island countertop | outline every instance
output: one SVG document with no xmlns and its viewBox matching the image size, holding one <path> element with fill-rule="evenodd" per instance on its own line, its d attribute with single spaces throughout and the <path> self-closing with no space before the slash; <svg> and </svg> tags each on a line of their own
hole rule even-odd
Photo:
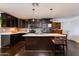
<svg viewBox="0 0 79 59">
<path fill-rule="evenodd" d="M 53 37 L 51 36 L 60 37 L 66 37 L 66 35 L 64 34 L 52 33 L 43 33 L 39 34 L 33 33 L 28 33 L 21 36 L 26 37 L 44 37 L 42 36 L 47 37 Z"/>
</svg>

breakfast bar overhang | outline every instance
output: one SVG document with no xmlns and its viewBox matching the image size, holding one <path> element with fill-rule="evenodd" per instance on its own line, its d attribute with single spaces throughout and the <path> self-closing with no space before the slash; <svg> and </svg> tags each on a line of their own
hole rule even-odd
<svg viewBox="0 0 79 59">
<path fill-rule="evenodd" d="M 66 35 L 64 34 L 59 34 L 53 33 L 55 34 L 51 33 L 40 33 L 42 34 L 34 33 L 30 33 L 28 34 L 24 34 L 23 37 L 66 37 Z"/>
</svg>

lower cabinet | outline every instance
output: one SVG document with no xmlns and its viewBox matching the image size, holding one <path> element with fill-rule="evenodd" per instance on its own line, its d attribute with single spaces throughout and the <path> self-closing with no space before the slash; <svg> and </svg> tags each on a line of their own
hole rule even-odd
<svg viewBox="0 0 79 59">
<path fill-rule="evenodd" d="M 23 36 L 22 38 L 23 33 L 18 33 L 20 34 L 15 34 L 10 36 L 10 46 L 14 46 L 15 45 L 19 42 L 24 40 Z"/>
<path fill-rule="evenodd" d="M 10 38 L 10 46 L 14 46 L 16 43 L 16 41 L 18 38 L 17 34 L 13 34 L 15 35 L 11 35 Z"/>
<path fill-rule="evenodd" d="M 1 47 L 5 47 L 4 46 L 10 45 L 10 35 L 1 35 Z"/>
<path fill-rule="evenodd" d="M 20 33 L 18 34 L 6 35 L 1 35 L 1 47 L 10 46 L 14 46 L 19 42 L 24 40 L 23 36 L 22 38 L 23 33 Z"/>
</svg>

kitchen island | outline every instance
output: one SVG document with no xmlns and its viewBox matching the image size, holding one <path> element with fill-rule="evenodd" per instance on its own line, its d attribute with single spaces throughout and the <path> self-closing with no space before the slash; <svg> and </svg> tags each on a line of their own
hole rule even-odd
<svg viewBox="0 0 79 59">
<path fill-rule="evenodd" d="M 48 33 L 39 33 L 41 34 L 35 33 L 29 33 L 22 35 L 25 39 L 25 44 L 26 50 L 35 50 L 44 49 L 44 50 L 48 49 L 46 50 L 50 49 L 49 43 L 50 45 L 50 39 L 54 39 L 54 37 L 66 37 L 66 35 L 64 34 L 58 34 L 54 33 L 56 34 Z"/>
</svg>

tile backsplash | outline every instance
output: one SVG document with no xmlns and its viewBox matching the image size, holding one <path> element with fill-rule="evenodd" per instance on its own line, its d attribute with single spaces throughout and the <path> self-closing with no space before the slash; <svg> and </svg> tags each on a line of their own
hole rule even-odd
<svg viewBox="0 0 79 59">
<path fill-rule="evenodd" d="M 9 27 L 1 27 L 0 29 L 0 33 L 11 32 L 25 32 L 26 30 L 26 28 L 21 28 Z"/>
<path fill-rule="evenodd" d="M 47 19 L 41 19 L 43 20 L 38 20 L 37 22 L 37 20 L 33 22 L 34 21 L 29 22 L 31 21 L 28 21 L 28 27 L 26 27 L 30 30 L 29 31 L 31 30 L 39 33 L 43 32 L 41 33 L 47 33 L 51 32 L 52 27 L 50 23 L 50 19 L 45 20 Z"/>
</svg>

